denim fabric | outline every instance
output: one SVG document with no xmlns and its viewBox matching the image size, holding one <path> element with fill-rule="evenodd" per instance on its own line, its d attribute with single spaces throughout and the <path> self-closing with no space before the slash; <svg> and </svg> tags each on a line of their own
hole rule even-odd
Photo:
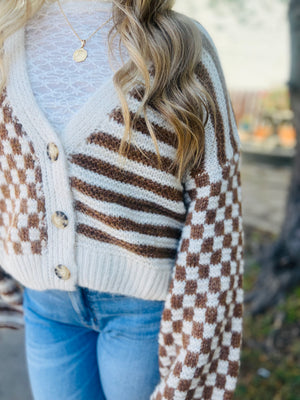
<svg viewBox="0 0 300 400">
<path fill-rule="evenodd" d="M 159 380 L 158 357 L 158 335 L 161 317 L 164 306 L 164 301 L 145 300 L 129 296 L 95 291 L 85 288 L 77 287 L 76 291 L 47 290 L 41 291 L 25 288 L 24 295 L 25 344 L 27 366 L 32 392 L 35 400 L 148 400 Z"/>
</svg>

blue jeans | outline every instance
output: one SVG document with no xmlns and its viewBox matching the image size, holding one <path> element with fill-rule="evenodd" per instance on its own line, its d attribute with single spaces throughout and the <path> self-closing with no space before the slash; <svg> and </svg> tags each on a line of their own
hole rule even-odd
<svg viewBox="0 0 300 400">
<path fill-rule="evenodd" d="M 76 291 L 51 290 L 41 291 L 25 288 L 24 295 L 25 343 L 26 360 L 31 388 L 35 400 L 148 400 L 159 380 L 158 355 L 158 335 L 161 317 L 164 306 L 164 301 L 145 300 L 127 296 L 96 291 L 78 287 Z"/>
</svg>

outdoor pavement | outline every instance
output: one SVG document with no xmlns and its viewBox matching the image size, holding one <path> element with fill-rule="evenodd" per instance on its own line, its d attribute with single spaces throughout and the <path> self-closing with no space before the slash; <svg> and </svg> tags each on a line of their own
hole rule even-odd
<svg viewBox="0 0 300 400">
<path fill-rule="evenodd" d="M 242 195 L 243 199 L 242 204 L 243 218 L 244 224 L 258 228 L 267 231 L 275 233 L 279 233 L 285 214 L 285 204 L 291 176 L 291 167 L 288 163 L 281 165 L 273 165 L 263 162 L 259 162 L 254 159 L 251 162 L 243 158 L 241 171 L 242 191 Z"/>
<path fill-rule="evenodd" d="M 0 400 L 33 400 L 30 392 L 26 367 L 24 349 L 23 340 L 24 342 L 23 330 L 0 329 L 0 362 L 1 360 L 0 369 Z"/>
<path fill-rule="evenodd" d="M 290 166 L 282 166 L 276 167 L 257 162 L 242 161 L 242 171 L 241 175 L 243 188 L 243 205 L 244 223 L 250 225 L 258 227 L 264 230 L 270 230 L 274 232 L 278 232 L 284 215 L 284 207 L 286 195 L 290 177 Z M 23 329 L 18 331 L 0 329 L 0 400 L 32 400 L 30 392 L 25 361 Z"/>
</svg>

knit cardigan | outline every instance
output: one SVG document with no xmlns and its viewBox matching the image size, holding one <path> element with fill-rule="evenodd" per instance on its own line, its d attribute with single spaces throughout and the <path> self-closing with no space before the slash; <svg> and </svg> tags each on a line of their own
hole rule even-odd
<svg viewBox="0 0 300 400">
<path fill-rule="evenodd" d="M 60 139 L 40 110 L 32 94 L 26 69 L 24 49 L 24 27 L 6 39 L 4 49 L 9 75 L 0 99 L 0 264 L 0 291 L 6 304 L 2 309 L 11 319 L 2 320 L 2 326 L 17 327 L 20 323 L 23 286 L 41 290 L 47 289 L 76 290 L 77 285 L 101 291 L 113 292 L 153 300 L 165 300 L 159 335 L 159 366 L 161 378 L 149 400 L 214 399 L 232 399 L 239 372 L 243 305 L 243 237 L 241 203 L 240 158 L 240 145 L 235 117 L 217 51 L 211 38 L 202 25 L 195 21 L 201 32 L 203 49 L 195 76 L 212 97 L 216 106 L 216 121 L 210 108 L 205 132 L 205 149 L 199 169 L 187 169 L 181 182 L 176 181 L 174 169 L 170 168 L 178 143 L 174 129 L 150 103 L 146 113 L 154 128 L 162 160 L 162 168 L 158 167 L 154 145 L 142 112 L 135 123 L 133 139 L 124 163 L 119 163 L 117 153 L 124 130 L 124 122 L 119 101 L 112 79 L 108 79 L 70 121 Z M 132 88 L 127 97 L 131 117 L 136 112 L 143 96 L 143 84 Z"/>
</svg>

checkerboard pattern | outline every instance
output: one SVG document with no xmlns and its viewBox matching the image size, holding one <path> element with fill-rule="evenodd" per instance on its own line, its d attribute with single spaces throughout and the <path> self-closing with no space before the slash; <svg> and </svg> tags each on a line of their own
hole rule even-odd
<svg viewBox="0 0 300 400">
<path fill-rule="evenodd" d="M 7 182 L 0 185 L 0 238 L 3 242 L 3 248 L 7 254 L 41 254 L 47 243 L 47 236 L 44 194 L 42 190 L 42 176 L 40 166 L 37 159 L 32 142 L 28 139 L 27 135 L 23 132 L 22 127 L 12 115 L 12 111 L 7 100 L 6 90 L 3 90 L 0 101 L 0 172 L 3 176 L 0 182 Z"/>
<path fill-rule="evenodd" d="M 209 176 L 207 172 L 194 175 L 194 187 L 192 191 L 185 225 L 182 232 L 171 282 L 162 317 L 159 335 L 159 363 L 161 380 L 152 395 L 150 400 L 227 400 L 232 399 L 239 371 L 242 334 L 243 292 L 242 286 L 243 276 L 243 240 L 239 157 L 237 152 L 232 160 L 226 163 L 218 178 Z"/>
</svg>

